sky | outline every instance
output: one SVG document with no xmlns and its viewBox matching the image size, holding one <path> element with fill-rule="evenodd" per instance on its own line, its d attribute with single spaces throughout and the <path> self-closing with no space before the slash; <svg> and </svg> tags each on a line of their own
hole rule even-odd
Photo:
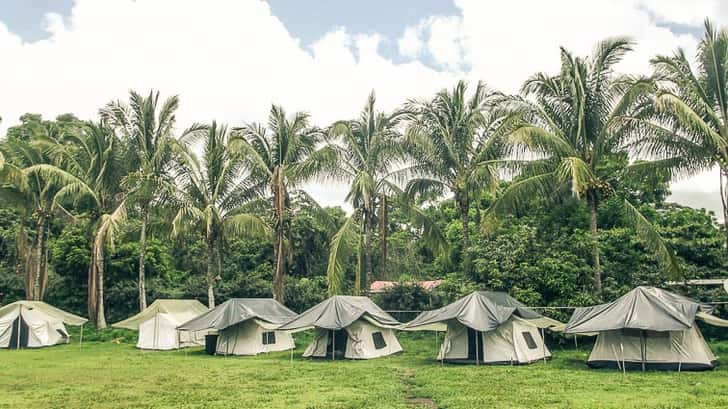
<svg viewBox="0 0 728 409">
<path fill-rule="evenodd" d="M 90 120 L 107 101 L 126 98 L 129 90 L 159 89 L 163 95 L 180 95 L 181 103 L 178 118 L 180 128 L 193 122 L 223 121 L 233 125 L 265 121 L 271 103 L 281 104 L 290 112 L 306 110 L 316 125 L 325 126 L 338 119 L 356 117 L 371 89 L 376 91 L 379 109 L 391 110 L 410 98 L 425 98 L 463 78 L 473 83 L 483 79 L 492 88 L 515 94 L 523 80 L 537 71 L 556 73 L 559 65 L 559 47 L 563 46 L 579 55 L 588 55 L 599 39 L 626 34 L 638 44 L 618 67 L 619 72 L 649 73 L 649 59 L 657 54 L 669 54 L 681 46 L 692 57 L 703 30 L 703 21 L 707 15 L 718 25 L 728 24 L 728 3 L 717 0 L 548 0 L 483 1 L 479 0 L 223 0 L 1 0 L 0 9 L 0 118 L 0 135 L 25 112 L 37 112 L 49 118 L 69 112 Z M 720 212 L 717 171 L 674 182 L 672 201 Z M 306 189 L 324 205 L 342 205 L 346 187 L 312 182 Z"/>
</svg>

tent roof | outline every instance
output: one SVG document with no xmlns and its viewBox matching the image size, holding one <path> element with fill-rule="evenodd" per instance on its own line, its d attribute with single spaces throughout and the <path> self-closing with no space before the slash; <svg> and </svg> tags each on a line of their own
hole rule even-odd
<svg viewBox="0 0 728 409">
<path fill-rule="evenodd" d="M 588 333 L 626 328 L 659 331 L 677 331 L 692 328 L 697 313 L 701 312 L 706 314 L 712 312 L 712 307 L 698 302 L 687 297 L 654 287 L 639 286 L 612 302 L 588 307 L 576 308 L 565 329 L 565 333 Z"/>
<path fill-rule="evenodd" d="M 196 331 L 208 329 L 214 329 L 221 330 L 244 321 L 251 319 L 257 319 L 274 324 L 280 324 L 294 318 L 297 314 L 274 299 L 252 298 L 236 298 L 228 300 L 198 317 L 186 322 L 178 327 L 179 330 Z"/>
<path fill-rule="evenodd" d="M 379 307 L 369 297 L 355 296 L 333 296 L 304 312 L 292 320 L 279 327 L 280 330 L 293 330 L 314 327 L 335 330 L 343 329 L 363 317 L 375 325 L 384 327 L 401 325 L 398 321 Z"/>
<path fill-rule="evenodd" d="M 77 326 L 82 325 L 88 321 L 87 319 L 67 312 L 41 301 L 28 301 L 22 300 L 7 305 L 0 308 L 0 316 L 2 316 L 8 312 L 22 307 L 31 310 L 36 310 L 42 312 L 51 317 L 61 321 L 65 324 Z"/>
<path fill-rule="evenodd" d="M 527 320 L 544 318 L 542 315 L 530 309 L 520 302 L 506 293 L 489 291 L 476 291 L 448 305 L 438 309 L 424 312 L 405 325 L 403 329 L 417 329 L 452 320 L 456 320 L 466 326 L 479 331 L 491 331 L 507 321 L 514 315 Z"/>
<path fill-rule="evenodd" d="M 112 324 L 112 327 L 118 328 L 137 329 L 141 323 L 145 322 L 158 314 L 162 313 L 180 317 L 186 320 L 191 315 L 197 316 L 209 311 L 203 304 L 196 300 L 166 299 L 157 299 L 149 306 L 139 313 L 125 320 Z"/>
</svg>

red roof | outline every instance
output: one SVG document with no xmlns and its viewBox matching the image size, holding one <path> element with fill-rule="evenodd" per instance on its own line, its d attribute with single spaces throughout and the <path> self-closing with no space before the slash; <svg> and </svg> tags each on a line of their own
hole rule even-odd
<svg viewBox="0 0 728 409">
<path fill-rule="evenodd" d="M 373 281 L 370 286 L 370 293 L 380 293 L 385 291 L 401 283 L 389 281 Z M 443 280 L 431 280 L 430 281 L 426 281 L 412 282 L 427 290 L 431 290 L 441 285 Z"/>
</svg>

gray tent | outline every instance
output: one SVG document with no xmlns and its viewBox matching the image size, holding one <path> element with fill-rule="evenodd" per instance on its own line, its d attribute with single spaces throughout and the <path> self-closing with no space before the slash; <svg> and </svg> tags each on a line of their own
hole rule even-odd
<svg viewBox="0 0 728 409">
<path fill-rule="evenodd" d="M 424 330 L 447 331 L 439 352 L 437 359 L 450 362 L 465 363 L 509 364 L 520 363 L 527 363 L 551 357 L 538 328 L 558 328 L 564 325 L 532 310 L 507 294 L 502 292 L 478 291 L 462 298 L 442 308 L 422 313 L 412 321 L 406 324 L 402 329 L 414 331 Z"/>
<path fill-rule="evenodd" d="M 715 366 L 716 360 L 695 322 L 695 318 L 700 318 L 711 324 L 719 326 L 728 326 L 728 322 L 710 314 L 714 308 L 686 297 L 653 287 L 637 287 L 611 303 L 576 309 L 565 329 L 565 333 L 578 334 L 599 334 L 587 363 L 590 367 L 628 369 L 664 369 L 693 370 L 710 369 Z"/>
<path fill-rule="evenodd" d="M 314 339 L 304 353 L 303 357 L 330 357 L 334 359 L 341 356 L 351 359 L 369 359 L 388 355 L 403 351 L 393 331 L 401 324 L 366 297 L 348 296 L 333 296 L 306 311 L 291 321 L 280 326 L 278 330 L 302 330 L 315 329 Z"/>
<path fill-rule="evenodd" d="M 228 300 L 209 311 L 177 327 L 179 331 L 197 332 L 207 330 L 218 330 L 218 336 L 215 354 L 226 355 L 255 355 L 261 353 L 288 350 L 296 347 L 290 332 L 275 330 L 279 325 L 294 318 L 297 314 L 273 299 L 238 298 Z"/>
</svg>

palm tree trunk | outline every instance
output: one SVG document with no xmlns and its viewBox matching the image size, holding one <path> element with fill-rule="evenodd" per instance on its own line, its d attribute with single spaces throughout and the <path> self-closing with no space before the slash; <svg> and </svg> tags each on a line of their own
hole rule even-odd
<svg viewBox="0 0 728 409">
<path fill-rule="evenodd" d="M 215 253 L 214 244 L 212 240 L 208 238 L 207 242 L 208 246 L 207 263 L 207 273 L 208 295 L 208 307 L 211 309 L 215 307 L 214 283 L 215 273 Z"/>
<path fill-rule="evenodd" d="M 95 247 L 92 243 L 91 258 L 88 269 L 87 286 L 87 304 L 88 316 L 91 321 L 96 322 L 97 320 L 97 304 L 98 306 L 97 297 L 98 292 L 97 285 L 97 280 L 98 276 L 95 269 L 96 264 L 95 261 Z"/>
<path fill-rule="evenodd" d="M 148 221 L 148 216 L 149 210 L 148 205 L 144 205 L 142 209 L 141 231 L 139 244 L 140 248 L 138 269 L 138 287 L 139 307 L 140 311 L 144 310 L 147 306 L 146 299 L 145 276 L 145 267 L 146 245 L 146 232 Z"/>
<path fill-rule="evenodd" d="M 284 225 L 285 213 L 285 200 L 286 196 L 285 187 L 280 169 L 276 169 L 274 173 L 274 204 L 276 231 L 276 243 L 275 256 L 276 260 L 274 274 L 274 298 L 279 302 L 284 303 L 284 287 L 285 265 L 285 230 Z"/>
<path fill-rule="evenodd" d="M 48 244 L 48 239 L 50 228 L 49 224 L 46 218 L 46 225 L 44 229 L 44 237 L 42 243 L 42 252 L 43 256 L 42 263 L 42 268 L 40 280 L 39 300 L 43 301 L 46 291 L 48 280 L 49 251 Z"/>
<path fill-rule="evenodd" d="M 36 244 L 34 251 L 34 272 L 33 270 L 34 277 L 32 283 L 33 283 L 33 287 L 31 299 L 36 301 L 40 300 L 41 286 L 41 280 L 43 265 L 42 261 L 44 252 L 45 228 L 45 215 L 41 212 L 37 220 L 36 229 L 37 233 Z"/>
<path fill-rule="evenodd" d="M 463 269 L 465 273 L 469 273 L 471 271 L 471 267 L 469 249 L 470 245 L 469 234 L 469 213 L 470 205 L 467 194 L 456 194 L 456 199 L 460 208 L 462 228 L 462 239 L 463 243 L 462 247 Z"/>
<path fill-rule="evenodd" d="M 723 215 L 724 231 L 726 243 L 726 251 L 728 251 L 728 169 L 720 169 L 720 194 L 722 203 Z"/>
<path fill-rule="evenodd" d="M 275 254 L 276 258 L 274 278 L 274 298 L 283 304 L 284 296 L 284 287 L 283 283 L 284 277 L 284 270 L 283 270 L 285 261 L 284 250 L 284 238 L 281 226 L 277 229 L 276 246 Z"/>
<path fill-rule="evenodd" d="M 387 229 L 388 219 L 387 198 L 386 194 L 381 196 L 379 220 L 380 220 L 380 230 L 379 234 L 380 238 L 381 254 L 381 274 L 386 274 L 387 260 Z"/>
<path fill-rule="evenodd" d="M 366 292 L 369 288 L 369 282 L 371 282 L 373 275 L 373 260 L 372 249 L 373 235 L 375 227 L 374 221 L 372 215 L 366 215 L 367 219 L 365 223 L 364 253 L 364 258 L 365 270 L 361 277 L 362 281 L 360 287 L 362 291 Z"/>
<path fill-rule="evenodd" d="M 104 273 L 105 267 L 104 265 L 105 261 L 103 244 L 96 249 L 94 259 L 93 261 L 95 265 L 96 273 L 97 290 L 96 297 L 96 318 L 95 320 L 97 329 L 104 329 L 108 326 L 105 319 L 104 296 Z"/>
<path fill-rule="evenodd" d="M 598 213 L 597 214 L 598 204 L 596 194 L 593 190 L 589 190 L 586 197 L 587 199 L 590 215 L 590 222 L 592 253 L 592 257 L 594 278 L 595 292 L 597 295 L 601 295 L 602 289 L 602 280 L 599 243 L 598 234 L 598 223 L 597 219 Z"/>
<path fill-rule="evenodd" d="M 17 254 L 15 270 L 17 276 L 23 276 L 24 280 L 26 294 L 29 294 L 28 282 L 27 281 L 29 264 L 27 250 L 27 234 L 25 226 L 25 220 L 21 218 L 18 234 L 16 241 Z"/>
</svg>

